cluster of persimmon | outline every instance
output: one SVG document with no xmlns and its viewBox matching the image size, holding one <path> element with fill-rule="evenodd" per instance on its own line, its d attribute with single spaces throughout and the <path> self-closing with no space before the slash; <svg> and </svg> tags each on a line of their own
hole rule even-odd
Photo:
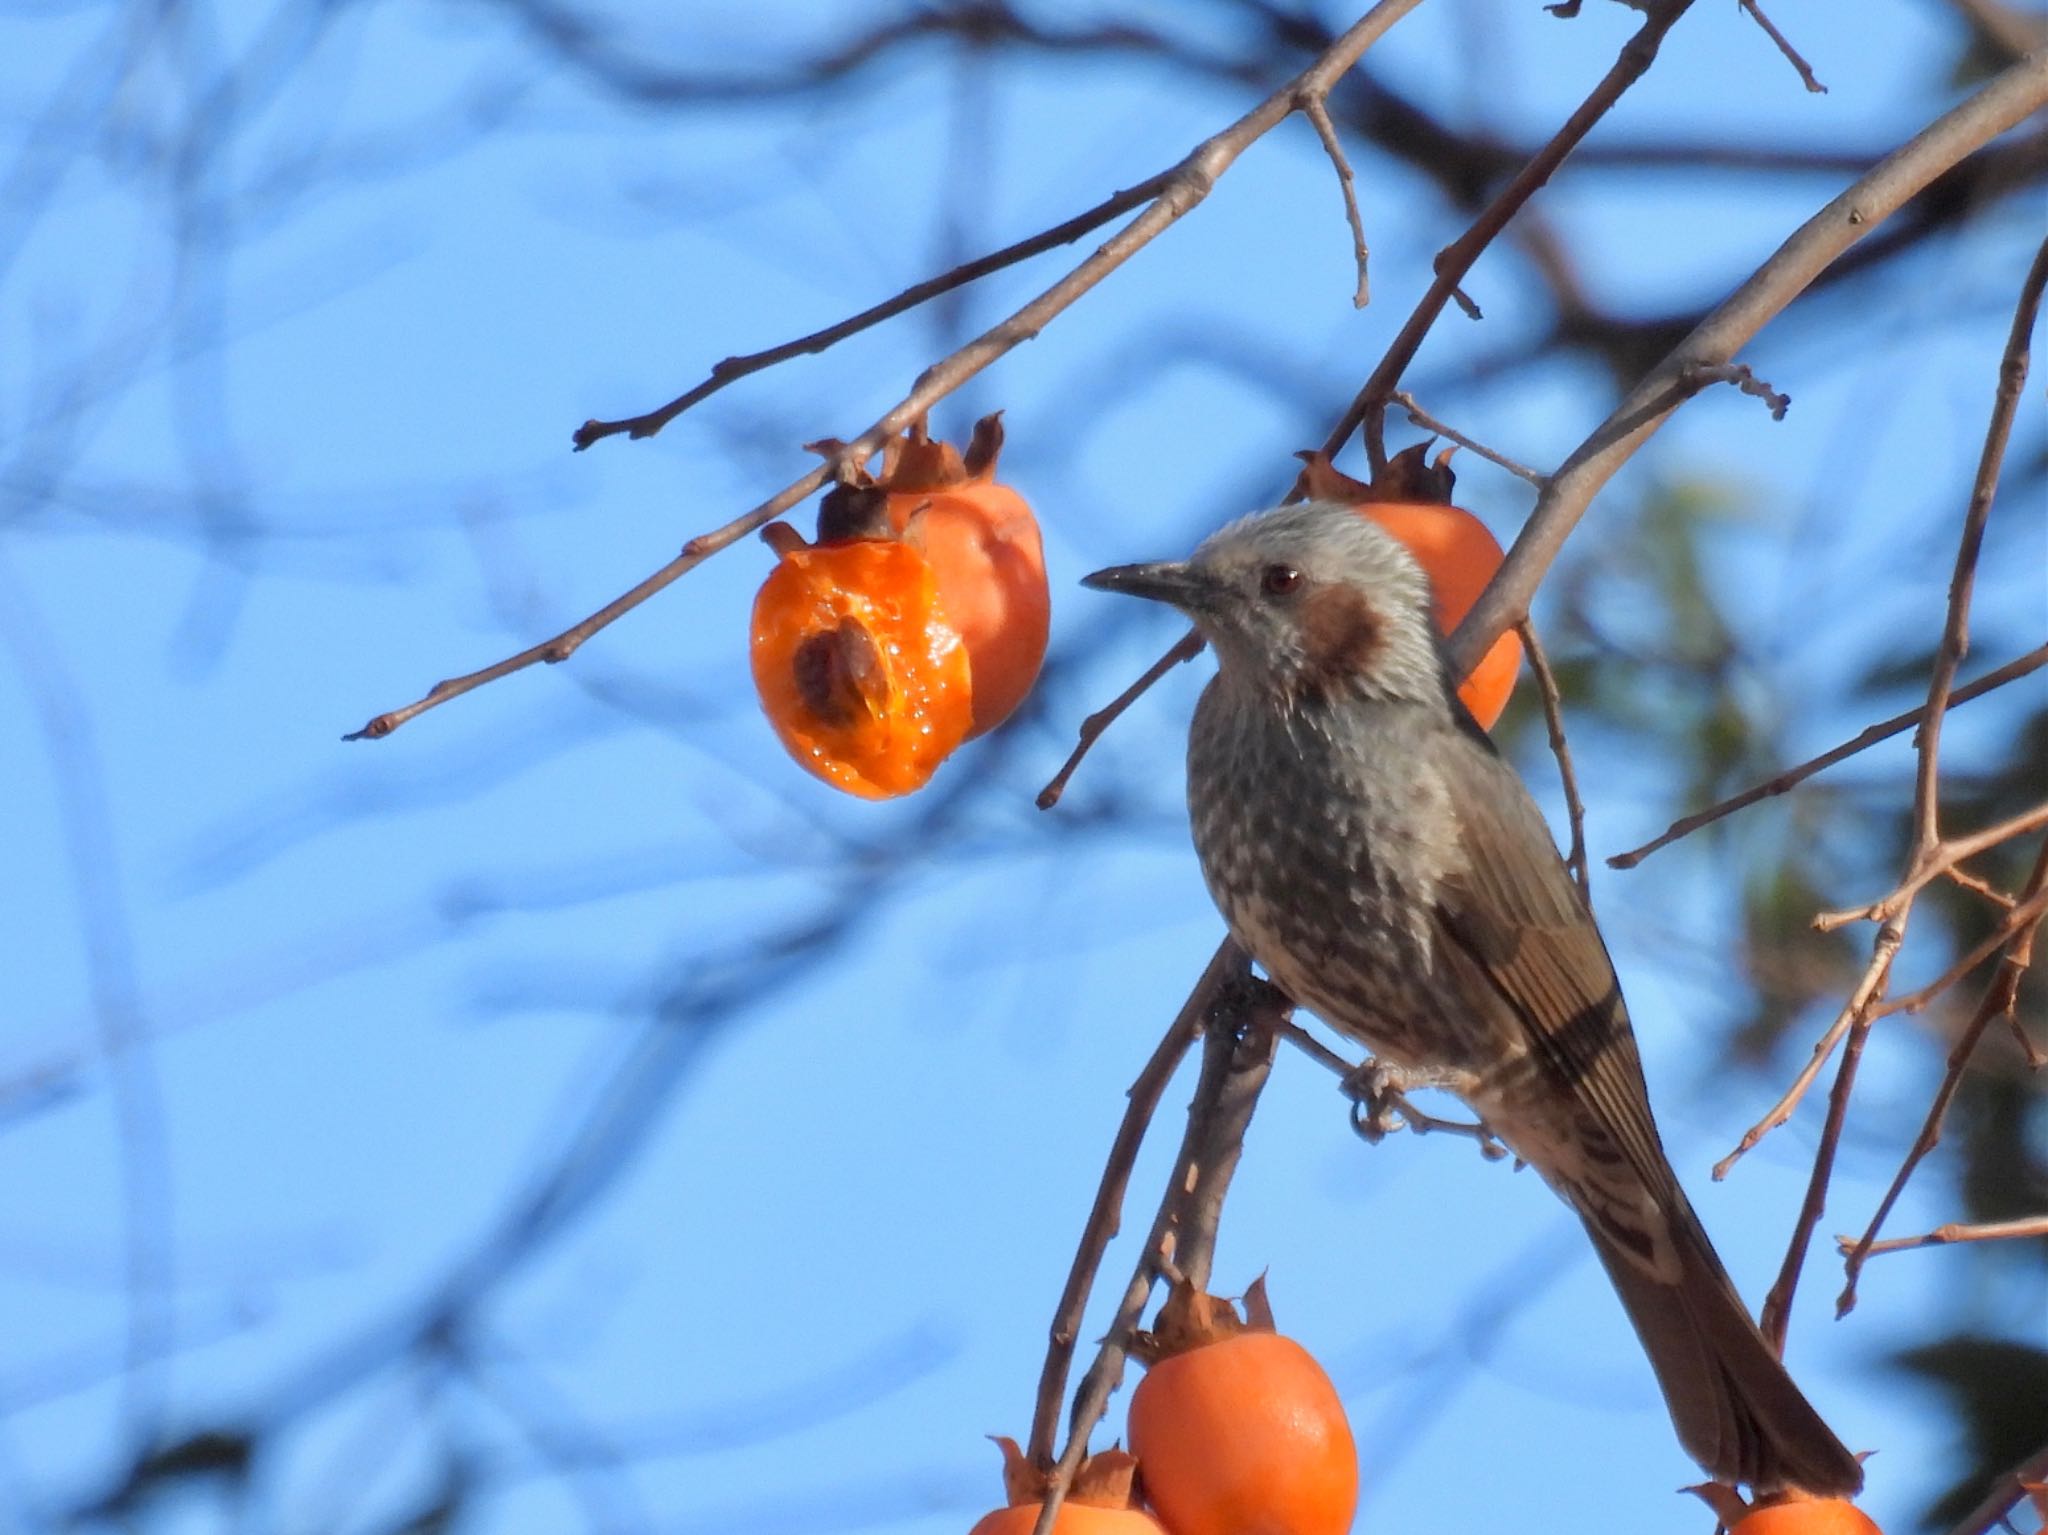
<svg viewBox="0 0 2048 1535">
<path fill-rule="evenodd" d="M 1353 1438 L 1340 1399 L 1327 1374 L 1302 1345 L 1277 1332 L 1262 1278 L 1245 1295 L 1243 1316 L 1224 1298 L 1203 1294 L 1184 1281 L 1176 1285 L 1150 1331 L 1135 1335 L 1130 1352 L 1147 1367 L 1129 1408 L 1130 1453 L 1114 1449 L 1084 1460 L 1051 1528 L 1061 1535 L 1347 1535 L 1358 1498 L 1358 1469 Z M 1009 1506 L 983 1517 L 970 1535 L 1030 1535 L 1041 1512 L 1048 1474 L 1025 1459 L 1013 1441 L 998 1439 L 1006 1459 L 1004 1481 Z"/>
<path fill-rule="evenodd" d="M 878 476 L 852 466 L 821 504 L 814 544 L 783 523 L 763 531 L 780 558 L 755 599 L 751 629 L 752 669 L 763 709 L 787 750 L 800 764 L 839 789 L 867 798 L 894 797 L 920 788 L 953 750 L 1005 720 L 1029 692 L 1045 655 L 1050 609 L 1041 537 L 1032 509 L 1018 493 L 994 478 L 1004 434 L 998 412 L 978 421 L 966 452 L 930 437 L 922 421 L 886 446 Z M 842 445 L 825 441 L 814 448 L 836 456 Z"/>
<path fill-rule="evenodd" d="M 965 452 L 932 437 L 921 421 L 885 447 L 879 474 L 848 465 L 821 505 L 814 543 L 781 522 L 763 531 L 778 560 L 756 598 L 751 625 L 752 670 L 764 711 L 791 757 L 830 785 L 865 798 L 893 797 L 919 789 L 959 745 L 1002 724 L 1031 691 L 1047 648 L 1050 605 L 1040 530 L 1029 503 L 995 477 L 1004 432 L 998 412 L 978 421 Z M 1476 516 L 1452 504 L 1447 454 L 1428 462 L 1425 444 L 1399 453 L 1371 485 L 1342 474 L 1320 453 L 1305 454 L 1297 493 L 1352 505 L 1409 546 L 1430 577 L 1446 635 L 1462 620 L 1502 562 L 1501 547 Z M 1511 631 L 1498 639 L 1463 684 L 1459 694 L 1482 726 L 1491 728 L 1513 691 L 1522 645 Z M 829 440 L 813 447 L 837 457 L 843 445 Z"/>
</svg>

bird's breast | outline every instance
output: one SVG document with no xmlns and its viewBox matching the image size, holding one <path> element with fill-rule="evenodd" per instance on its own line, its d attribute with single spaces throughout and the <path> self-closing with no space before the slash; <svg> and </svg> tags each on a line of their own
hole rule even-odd
<svg viewBox="0 0 2048 1535">
<path fill-rule="evenodd" d="M 1233 934 L 1282 989 L 1331 1023 L 1402 1063 L 1424 1065 L 1436 1055 L 1429 1036 L 1442 1004 L 1431 952 L 1430 917 L 1438 884 L 1455 849 L 1444 845 L 1443 829 L 1449 826 L 1440 784 L 1423 768 L 1419 743 L 1407 743 L 1398 710 L 1332 720 L 1240 707 L 1214 682 L 1203 697 L 1190 738 L 1188 789 L 1192 835 L 1207 883 Z"/>
</svg>

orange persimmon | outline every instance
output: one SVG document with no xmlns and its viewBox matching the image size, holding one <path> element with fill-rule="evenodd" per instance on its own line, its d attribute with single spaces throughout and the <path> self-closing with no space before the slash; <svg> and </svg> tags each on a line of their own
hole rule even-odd
<svg viewBox="0 0 2048 1535">
<path fill-rule="evenodd" d="M 1835 1497 L 1819 1497 L 1795 1489 L 1765 1495 L 1752 1505 L 1744 1501 L 1736 1489 L 1724 1483 L 1710 1482 L 1685 1489 L 1702 1498 L 1733 1535 L 1882 1535 L 1880 1527 L 1850 1501 Z"/>
<path fill-rule="evenodd" d="M 1337 471 L 1322 452 L 1304 453 L 1298 488 L 1306 497 L 1351 505 L 1407 546 L 1431 580 L 1440 631 L 1448 637 L 1465 617 L 1504 560 L 1502 548 L 1480 519 L 1449 502 L 1454 478 L 1443 456 L 1433 465 L 1425 461 L 1427 444 L 1419 444 L 1393 457 L 1384 478 L 1369 485 Z M 1523 649 L 1519 636 L 1511 629 L 1502 633 L 1460 686 L 1458 695 L 1482 727 L 1490 729 L 1502 713 L 1516 681 Z"/>
<path fill-rule="evenodd" d="M 941 610 L 966 647 L 972 681 L 972 736 L 987 732 L 1008 717 L 1027 695 L 1038 674 L 1048 641 L 1050 605 L 1041 535 L 1032 509 L 1019 493 L 994 479 L 1004 434 L 999 411 L 977 422 L 965 453 L 930 436 L 922 419 L 884 447 L 880 474 L 857 470 L 826 496 L 819 515 L 819 539 L 826 544 L 843 537 L 895 537 L 922 551 L 936 575 Z M 814 444 L 820 451 L 838 452 L 839 443 Z"/>
<path fill-rule="evenodd" d="M 825 781 L 861 797 L 884 798 L 918 789 L 965 736 L 971 721 L 969 661 L 959 636 L 939 613 L 937 581 L 928 560 L 907 544 L 885 539 L 807 546 L 795 531 L 779 525 L 770 538 L 780 557 L 755 599 L 751 628 L 751 668 L 764 711 L 791 757 Z"/>
<path fill-rule="evenodd" d="M 1882 1535 L 1879 1526 L 1850 1502 L 1837 1498 L 1814 1498 L 1792 1494 L 1783 1500 L 1757 1505 L 1733 1527 L 1731 1535 Z"/>
<path fill-rule="evenodd" d="M 1347 1535 L 1359 1492 L 1355 1446 L 1342 1404 L 1328 1376 L 1301 1344 L 1276 1333 L 1261 1278 L 1244 1297 L 1248 1320 L 1241 1320 L 1227 1300 L 1201 1294 L 1184 1280 L 1176 1286 L 1150 1332 L 1135 1339 L 1132 1352 L 1149 1366 L 1129 1405 L 1129 1441 L 1142 1466 L 1145 1498 L 1173 1535 Z"/>
<path fill-rule="evenodd" d="M 1077 1468 L 1071 1487 L 1052 1523 L 1053 1535 L 1166 1535 L 1159 1523 L 1136 1505 L 1132 1490 L 1136 1458 L 1120 1450 L 1110 1450 L 1085 1458 Z M 1005 1456 L 1004 1483 L 1008 1506 L 988 1514 L 974 1525 L 969 1535 L 1032 1535 L 1044 1501 L 1050 1474 L 1028 1461 L 1014 1439 L 993 1436 Z"/>
</svg>

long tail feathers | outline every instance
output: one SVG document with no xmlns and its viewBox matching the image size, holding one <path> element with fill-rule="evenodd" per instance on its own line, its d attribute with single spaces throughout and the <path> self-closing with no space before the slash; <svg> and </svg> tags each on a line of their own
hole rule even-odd
<svg viewBox="0 0 2048 1535">
<path fill-rule="evenodd" d="M 1770 1491 L 1793 1486 L 1820 1495 L 1850 1495 L 1862 1487 L 1861 1465 L 1834 1435 L 1766 1344 L 1681 1193 L 1672 1216 L 1674 1246 L 1680 1258 L 1681 1278 L 1675 1285 L 1653 1277 L 1603 1233 L 1597 1220 L 1586 1221 L 1595 1247 L 1648 1355 L 1666 1399 L 1679 1440 L 1695 1459 L 1718 1478 Z"/>
</svg>

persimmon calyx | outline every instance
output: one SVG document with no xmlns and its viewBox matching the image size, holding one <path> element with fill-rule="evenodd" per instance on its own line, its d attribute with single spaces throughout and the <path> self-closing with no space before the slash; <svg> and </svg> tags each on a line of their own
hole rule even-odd
<svg viewBox="0 0 2048 1535">
<path fill-rule="evenodd" d="M 1266 1285 L 1266 1277 L 1263 1273 L 1249 1286 L 1242 1299 L 1245 1314 L 1241 1317 L 1230 1299 L 1203 1293 L 1184 1277 L 1176 1282 L 1150 1329 L 1133 1333 L 1128 1352 L 1147 1365 L 1246 1333 L 1277 1333 Z"/>
<path fill-rule="evenodd" d="M 1076 1470 L 1064 1501 L 1081 1506 L 1120 1509 L 1140 1507 L 1134 1488 L 1138 1459 L 1118 1446 L 1083 1458 Z M 1052 1467 L 1038 1464 L 1025 1455 L 1016 1441 L 1006 1436 L 990 1435 L 1004 1456 L 1003 1485 L 1009 1506 L 1018 1507 L 1044 1502 L 1052 1484 Z"/>
<path fill-rule="evenodd" d="M 1450 462 L 1457 449 L 1454 445 L 1444 447 L 1432 462 L 1427 453 L 1434 444 L 1434 438 L 1399 451 L 1390 459 L 1383 473 L 1368 484 L 1338 470 L 1323 450 L 1305 450 L 1294 455 L 1304 463 L 1293 489 L 1303 499 L 1328 500 L 1350 505 L 1372 502 L 1451 504 L 1457 477 Z"/>
</svg>

